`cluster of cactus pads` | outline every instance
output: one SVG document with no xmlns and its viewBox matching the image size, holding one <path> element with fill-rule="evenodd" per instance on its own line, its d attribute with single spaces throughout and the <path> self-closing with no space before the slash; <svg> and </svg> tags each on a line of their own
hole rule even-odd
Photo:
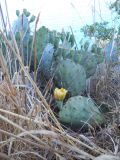
<svg viewBox="0 0 120 160">
<path fill-rule="evenodd" d="M 87 125 L 89 124 L 93 126 L 103 123 L 103 119 L 102 115 L 97 107 L 94 102 L 94 101 L 86 97 L 81 96 L 79 95 L 83 94 L 86 88 L 86 78 L 93 74 L 94 74 L 97 64 L 97 63 L 92 55 L 89 56 L 89 53 L 86 53 L 84 56 L 79 53 L 72 52 L 66 51 L 63 49 L 59 49 L 55 52 L 54 47 L 52 44 L 47 44 L 47 45 L 44 50 L 41 58 L 41 62 L 39 66 L 39 70 L 40 70 L 42 75 L 48 79 L 53 76 L 54 78 L 54 83 L 56 87 L 60 88 L 64 88 L 70 93 L 71 99 L 70 97 L 62 107 L 57 106 L 60 109 L 59 116 L 61 122 L 71 125 L 76 126 L 81 126 L 86 123 Z M 57 102 L 58 106 L 59 105 L 63 102 Z"/>
<path fill-rule="evenodd" d="M 16 37 L 17 35 L 18 37 L 18 32 L 20 37 L 24 45 L 27 45 L 29 40 L 30 34 L 30 23 L 34 22 L 35 18 L 35 17 L 33 14 L 30 18 L 30 12 L 29 12 L 25 9 L 23 9 L 23 13 L 22 11 L 21 15 L 19 10 L 16 10 L 17 19 L 15 20 L 13 25 L 12 30 Z"/>
<path fill-rule="evenodd" d="M 111 42 L 107 45 L 105 49 L 99 47 L 99 45 L 86 41 L 82 45 L 80 50 L 78 50 L 78 47 L 75 41 L 73 33 L 72 34 L 68 32 L 66 34 L 63 29 L 62 34 L 55 31 L 51 31 L 47 28 L 43 26 L 37 30 L 36 35 L 36 57 L 38 66 L 37 73 L 37 81 L 39 86 L 44 88 L 44 83 L 48 82 L 49 78 L 53 78 L 54 85 L 57 89 L 55 90 L 59 101 L 57 102 L 59 110 L 60 110 L 59 115 L 60 121 L 61 121 L 70 125 L 78 126 L 82 126 L 84 124 L 95 126 L 99 124 L 103 123 L 103 118 L 99 110 L 92 99 L 86 97 L 82 97 L 87 89 L 87 79 L 94 75 L 95 71 L 96 71 L 97 65 L 103 62 L 104 56 L 103 52 L 105 52 L 106 62 L 118 62 L 119 57 L 120 56 L 116 54 L 119 53 L 119 46 L 120 42 L 115 41 L 115 43 Z M 34 55 L 28 53 L 31 51 L 32 39 L 30 43 L 30 38 L 34 36 L 31 35 L 30 23 L 34 22 L 35 16 L 31 15 L 25 8 L 21 14 L 20 14 L 19 10 L 16 11 L 17 19 L 14 23 L 12 30 L 16 38 L 19 47 L 25 61 L 30 58 L 31 62 L 34 58 L 29 57 Z M 64 105 L 64 100 L 60 101 L 63 98 L 60 98 L 59 88 L 61 88 L 60 91 L 67 91 L 64 93 L 69 95 L 67 96 L 72 98 L 65 99 L 66 103 Z M 62 92 L 60 97 L 65 97 Z M 77 50 L 72 48 L 76 45 Z M 30 63 L 25 63 L 23 64 L 27 65 Z M 119 69 L 120 67 L 119 63 L 118 65 Z"/>
<path fill-rule="evenodd" d="M 37 79 L 38 83 L 44 83 L 44 80 L 48 81 L 52 76 L 56 88 L 64 88 L 68 92 L 70 97 L 63 106 L 58 109 L 60 109 L 59 116 L 61 121 L 68 124 L 76 126 L 80 126 L 86 123 L 94 126 L 103 122 L 103 118 L 99 110 L 93 101 L 94 100 L 88 99 L 90 98 L 79 96 L 85 93 L 86 87 L 86 79 L 94 74 L 97 66 L 98 61 L 92 52 L 88 52 L 87 50 L 83 50 L 77 51 L 73 49 L 74 43 L 75 45 L 74 35 L 69 33 L 61 32 L 63 33 L 58 33 L 55 31 L 51 31 L 47 28 L 43 26 L 37 31 L 36 38 L 36 42 L 37 60 L 39 64 L 37 71 Z M 32 16 L 30 18 L 30 13 L 25 8 L 21 15 L 19 11 L 15 11 L 18 18 L 15 22 L 13 28 L 13 32 L 18 40 L 18 44 L 20 44 L 20 50 L 22 46 L 23 51 L 23 55 L 26 56 L 28 52 L 26 49 L 32 46 L 28 46 L 30 35 L 30 23 L 34 21 L 36 17 Z"/>
</svg>

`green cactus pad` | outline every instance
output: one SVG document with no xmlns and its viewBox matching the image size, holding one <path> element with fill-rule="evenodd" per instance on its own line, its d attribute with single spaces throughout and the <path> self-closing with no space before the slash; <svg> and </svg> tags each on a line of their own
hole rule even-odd
<svg viewBox="0 0 120 160">
<path fill-rule="evenodd" d="M 79 64 L 83 66 L 86 72 L 86 76 L 87 78 L 91 76 L 95 73 L 97 65 L 97 59 L 95 55 L 93 53 L 89 52 L 85 52 L 77 53 L 73 52 L 69 54 L 68 58 L 73 60 L 74 62 Z"/>
<path fill-rule="evenodd" d="M 82 53 L 80 62 L 79 62 L 85 69 L 87 78 L 88 78 L 94 74 L 96 70 L 97 65 L 97 61 L 95 55 L 91 53 L 87 52 L 89 53 Z"/>
<path fill-rule="evenodd" d="M 73 126 L 81 126 L 85 125 L 85 127 L 89 125 L 88 124 L 94 127 L 95 126 L 100 124 L 103 123 L 103 119 L 102 115 L 95 104 L 93 100 L 89 98 L 80 96 L 76 96 L 71 98 L 70 98 L 61 109 L 59 113 L 60 121 Z"/>
<path fill-rule="evenodd" d="M 40 63 L 38 68 L 38 72 L 41 72 L 43 76 L 47 78 L 48 80 L 50 78 L 52 73 L 51 72 L 51 68 L 53 59 L 54 47 L 52 44 L 48 43 L 45 48 L 42 55 Z"/>
<path fill-rule="evenodd" d="M 86 79 L 86 74 L 84 69 L 81 65 L 77 64 L 71 60 L 67 59 L 66 60 L 62 60 L 58 65 L 55 73 L 55 84 L 56 82 L 57 86 L 62 87 L 66 89 L 70 92 L 72 96 L 80 95 L 83 91 L 84 93 L 86 82 L 85 83 Z"/>
</svg>

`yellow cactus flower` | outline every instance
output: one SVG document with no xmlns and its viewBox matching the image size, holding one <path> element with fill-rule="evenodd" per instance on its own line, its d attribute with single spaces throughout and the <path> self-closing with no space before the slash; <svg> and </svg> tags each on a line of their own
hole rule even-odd
<svg viewBox="0 0 120 160">
<path fill-rule="evenodd" d="M 67 90 L 63 88 L 59 89 L 60 88 L 55 88 L 54 93 L 54 97 L 56 100 L 63 101 L 64 100 L 66 95 L 68 91 Z"/>
</svg>

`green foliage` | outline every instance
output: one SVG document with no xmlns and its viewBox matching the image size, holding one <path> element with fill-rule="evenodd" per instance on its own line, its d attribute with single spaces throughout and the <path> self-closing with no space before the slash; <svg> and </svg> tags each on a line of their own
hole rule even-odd
<svg viewBox="0 0 120 160">
<path fill-rule="evenodd" d="M 84 92 L 86 83 L 86 74 L 84 68 L 80 65 L 73 62 L 72 60 L 67 59 L 65 60 L 61 60 L 58 65 L 55 73 L 55 82 L 58 87 L 62 87 L 66 89 L 70 92 L 72 96 L 79 95 L 83 92 Z"/>
<path fill-rule="evenodd" d="M 95 58 L 97 62 L 97 64 L 98 64 L 103 62 L 104 58 L 104 49 L 106 48 L 105 45 L 106 41 L 112 41 L 112 39 L 114 35 L 115 32 L 118 32 L 113 30 L 115 29 L 111 27 L 109 27 L 109 23 L 108 22 L 104 22 L 100 23 L 97 22 L 91 25 L 87 25 L 83 27 L 81 31 L 84 32 L 84 35 L 91 38 L 91 37 L 95 37 L 95 42 L 93 44 L 89 44 L 92 42 L 90 40 L 85 42 L 82 46 L 81 48 L 82 52 L 86 52 L 90 51 L 90 52 L 94 53 L 94 60 Z M 106 55 L 107 53 L 107 58 L 110 57 L 110 50 L 110 46 L 108 46 L 109 48 L 105 50 L 107 51 Z M 90 65 L 91 67 L 94 66 L 93 69 L 96 65 L 95 60 L 94 61 L 92 65 Z M 105 48 L 101 48 L 104 46 Z M 102 42 L 103 46 L 101 44 Z M 85 65 L 84 67 L 86 68 Z M 87 70 L 89 73 L 88 69 Z"/>
<path fill-rule="evenodd" d="M 89 124 L 94 127 L 95 126 L 100 124 L 103 123 L 103 118 L 100 112 L 92 99 L 86 97 L 76 96 L 77 97 L 72 97 L 69 99 L 68 100 L 63 107 L 59 108 L 61 109 L 59 113 L 60 120 L 65 123 L 70 125 L 77 126 L 81 126 L 86 125 L 83 127 L 85 127 L 89 126 L 86 124 Z"/>
<path fill-rule="evenodd" d="M 113 37 L 114 29 L 115 28 L 111 28 L 108 26 L 108 22 L 102 22 L 104 23 L 99 23 L 101 24 L 97 23 L 95 24 L 95 28 L 96 32 L 95 33 L 95 37 L 102 40 L 109 40 Z"/>
<path fill-rule="evenodd" d="M 90 36 L 90 37 L 94 35 L 95 31 L 95 26 L 93 25 L 85 25 L 82 29 L 81 27 L 81 32 L 85 33 L 84 34 L 84 36 Z"/>
<path fill-rule="evenodd" d="M 108 22 L 104 22 L 100 23 L 97 22 L 91 25 L 88 25 L 84 26 L 81 30 L 84 34 L 86 36 L 90 36 L 90 37 L 94 36 L 95 37 L 99 40 L 108 40 L 112 38 L 113 37 L 113 33 L 114 29 L 110 27 L 109 27 L 108 23 L 109 24 Z"/>
<path fill-rule="evenodd" d="M 116 0 L 115 2 L 111 4 L 109 8 L 112 10 L 114 10 L 119 16 L 120 14 L 120 0 Z"/>
</svg>

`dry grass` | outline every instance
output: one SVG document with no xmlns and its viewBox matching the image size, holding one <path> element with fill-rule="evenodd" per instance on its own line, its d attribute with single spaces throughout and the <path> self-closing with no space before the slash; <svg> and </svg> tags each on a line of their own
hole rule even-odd
<svg viewBox="0 0 120 160">
<path fill-rule="evenodd" d="M 108 153 L 118 155 L 120 151 L 120 131 L 118 119 L 115 118 L 116 114 L 120 116 L 120 108 L 119 99 L 116 104 L 116 108 L 108 115 L 113 115 L 113 119 L 107 123 L 105 127 L 98 130 L 91 130 L 83 134 L 78 132 L 78 133 L 67 129 L 63 129 L 63 128 L 59 121 L 56 117 L 51 107 L 46 100 L 39 89 L 36 84 L 32 79 L 28 72 L 28 68 L 24 66 L 22 62 L 17 44 L 14 36 L 11 31 L 11 41 L 8 40 L 5 34 L 1 28 L 0 30 L 0 34 L 4 43 L 6 47 L 6 57 L 4 57 L 2 49 L 0 49 L 0 67 L 1 65 L 0 78 L 0 160 L 38 160 L 42 159 L 53 160 L 73 160 L 77 159 L 84 160 L 92 160 L 99 155 Z M 20 70 L 17 72 L 15 67 L 12 74 L 10 74 L 11 68 L 9 61 L 10 57 L 15 57 L 15 61 L 17 59 L 20 65 Z M 119 90 L 109 83 L 112 81 L 104 81 L 105 82 L 110 82 L 105 85 L 103 85 L 103 80 L 105 77 L 103 79 L 99 79 L 94 87 L 99 86 L 98 83 L 103 86 L 108 86 L 112 91 L 114 88 L 120 99 L 120 94 Z M 103 97 L 99 97 L 98 90 L 96 91 L 98 92 L 93 94 L 98 96 L 101 102 Z M 10 24 L 8 19 L 9 28 L 11 29 Z M 108 91 L 108 87 L 106 90 Z M 8 57 L 8 59 L 5 58 Z"/>
</svg>

